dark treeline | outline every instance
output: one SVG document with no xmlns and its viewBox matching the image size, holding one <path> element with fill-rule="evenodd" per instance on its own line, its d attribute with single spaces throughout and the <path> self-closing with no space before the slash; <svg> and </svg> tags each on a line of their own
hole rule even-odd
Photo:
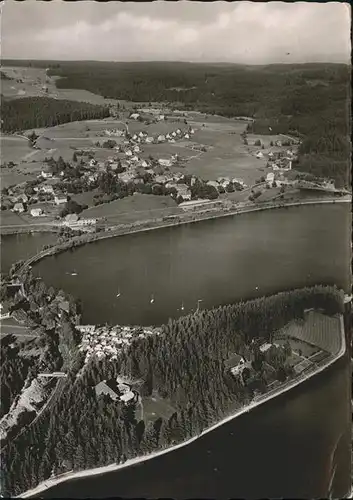
<svg viewBox="0 0 353 500">
<path fill-rule="evenodd" d="M 172 320 L 162 327 L 160 335 L 136 340 L 114 360 L 92 358 L 81 375 L 76 376 L 81 367 L 84 355 L 76 350 L 77 343 L 74 339 L 73 326 L 66 317 L 63 326 L 70 340 L 65 343 L 70 352 L 69 376 L 64 389 L 54 405 L 37 422 L 9 444 L 2 458 L 6 493 L 18 494 L 34 486 L 51 475 L 70 470 L 79 470 L 118 462 L 181 442 L 197 434 L 251 399 L 255 390 L 261 389 L 266 373 L 259 349 L 254 349 L 255 376 L 250 384 L 243 385 L 228 372 L 226 361 L 234 353 L 247 355 L 253 338 L 256 346 L 272 338 L 273 333 L 294 318 L 302 318 L 306 307 L 321 308 L 328 314 L 342 313 L 343 309 L 342 293 L 331 287 L 317 286 L 223 307 Z M 134 407 L 111 401 L 107 396 L 96 397 L 94 386 L 102 380 L 115 377 L 119 375 L 144 381 L 139 393 L 145 397 L 154 393 L 166 399 L 175 410 L 169 419 L 163 418 L 146 422 L 140 420 Z M 287 377 L 280 360 L 272 365 L 282 371 L 283 381 Z"/>
<path fill-rule="evenodd" d="M 255 118 L 254 132 L 269 134 L 269 126 L 273 133 L 295 134 L 303 139 L 297 169 L 319 176 L 333 177 L 339 185 L 349 185 L 349 98 L 350 72 L 348 66 L 343 64 L 316 64 L 255 66 L 176 63 L 135 63 L 63 62 L 50 69 L 49 74 L 61 76 L 57 83 L 58 88 L 76 88 L 85 89 L 106 97 L 138 102 L 166 102 L 175 107 L 190 110 L 195 109 L 207 113 L 224 115 L 228 117 L 247 116 Z"/>
<path fill-rule="evenodd" d="M 27 376 L 31 361 L 19 356 L 19 347 L 16 343 L 16 337 L 12 335 L 8 335 L 1 340 L 1 355 L 0 376 L 1 396 L 0 419 L 9 411 L 11 404 L 20 392 L 23 386 Z"/>
<path fill-rule="evenodd" d="M 64 123 L 73 121 L 105 118 L 109 116 L 109 109 L 106 107 L 80 102 L 65 100 L 58 100 L 45 97 L 31 97 L 9 100 L 1 99 L 2 117 L 2 130 L 6 132 L 11 132 L 33 128 L 52 127 Z"/>
</svg>

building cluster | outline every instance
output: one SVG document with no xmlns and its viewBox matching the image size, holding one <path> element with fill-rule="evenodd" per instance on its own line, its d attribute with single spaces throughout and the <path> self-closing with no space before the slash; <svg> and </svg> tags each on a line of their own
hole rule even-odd
<svg viewBox="0 0 353 500">
<path fill-rule="evenodd" d="M 272 152 L 271 150 L 268 154 L 268 162 L 267 166 L 275 170 L 288 171 L 292 169 L 292 162 L 297 158 L 294 152 L 290 149 L 286 151 Z"/>
<path fill-rule="evenodd" d="M 72 229 L 83 229 L 87 227 L 91 227 L 96 225 L 98 219 L 94 218 L 81 218 L 76 214 L 69 214 L 67 215 L 66 215 L 63 222 L 62 221 L 62 225 L 68 227 Z"/>
<path fill-rule="evenodd" d="M 115 146 L 115 150 L 122 152 L 127 150 L 130 146 L 135 147 L 141 144 L 157 144 L 169 142 L 170 143 L 174 143 L 180 140 L 190 140 L 193 135 L 194 135 L 195 131 L 192 127 L 188 127 L 185 131 L 180 128 L 164 134 L 158 134 L 150 135 L 145 131 L 141 131 L 132 135 L 129 134 L 127 128 L 123 130 L 119 129 L 105 129 L 102 135 L 112 138 L 118 138 L 122 139 L 122 144 Z M 133 118 L 136 114 L 132 114 L 129 118 Z"/>
<path fill-rule="evenodd" d="M 247 369 L 250 375 L 253 370 L 252 362 L 253 362 L 255 358 L 254 353 L 250 345 L 250 350 L 249 354 L 248 359 L 244 356 L 235 353 L 226 364 L 229 369 L 231 374 L 235 377 L 239 379 L 244 384 L 244 377 L 243 379 L 244 370 Z M 265 369 L 272 371 L 273 369 L 269 363 L 271 361 L 269 351 L 273 346 L 277 350 L 283 350 L 283 346 L 282 346 L 277 343 L 273 343 L 265 342 L 259 346 L 259 351 L 264 355 Z"/>
<path fill-rule="evenodd" d="M 79 350 L 86 353 L 85 360 L 86 364 L 93 355 L 99 358 L 106 357 L 116 359 L 119 351 L 128 346 L 137 338 L 145 338 L 150 335 L 160 335 L 160 329 L 156 328 L 146 327 L 114 326 L 115 327 L 90 325 L 80 325 L 76 327 L 81 333 L 82 335 L 81 343 L 79 347 Z"/>
<path fill-rule="evenodd" d="M 220 177 L 216 180 L 211 180 L 206 183 L 207 185 L 212 186 L 216 188 L 218 192 L 223 192 L 228 189 L 231 185 L 236 190 L 241 190 L 247 187 L 246 183 L 241 179 L 235 178 L 231 179 L 228 177 Z"/>
<path fill-rule="evenodd" d="M 98 383 L 95 387 L 95 392 L 97 397 L 102 395 L 107 396 L 114 401 L 119 401 L 125 404 L 132 404 L 138 400 L 138 392 L 133 390 L 129 384 L 121 382 L 119 378 L 115 379 L 108 380 L 104 380 Z"/>
<path fill-rule="evenodd" d="M 7 189 L 7 194 L 3 195 L 1 203 L 3 208 L 10 209 L 14 212 L 20 214 L 27 212 L 33 217 L 42 217 L 47 215 L 44 208 L 36 205 L 42 202 L 51 202 L 55 206 L 63 205 L 68 201 L 67 194 L 62 192 L 57 185 L 62 179 L 54 177 L 52 173 L 43 169 L 37 179 L 37 184 L 28 191 L 26 182 L 15 185 Z"/>
</svg>

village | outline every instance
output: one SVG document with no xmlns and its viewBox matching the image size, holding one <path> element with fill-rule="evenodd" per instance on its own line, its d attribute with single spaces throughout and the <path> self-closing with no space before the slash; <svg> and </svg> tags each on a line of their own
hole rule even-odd
<svg viewBox="0 0 353 500">
<path fill-rule="evenodd" d="M 117 359 L 117 353 L 125 347 L 131 345 L 134 340 L 144 338 L 151 335 L 160 335 L 160 328 L 156 327 L 126 326 L 116 326 L 80 325 L 76 327 L 81 333 L 82 337 L 79 350 L 85 353 L 85 364 L 87 364 L 92 356 L 96 356 L 99 358 L 107 357 L 113 359 Z"/>
<path fill-rule="evenodd" d="M 70 160 L 65 160 L 60 156 L 56 159 L 51 156 L 49 146 L 53 140 L 45 136 L 45 132 L 40 136 L 33 132 L 27 136 L 35 151 L 47 153 L 36 178 L 3 188 L 1 205 L 3 224 L 24 225 L 43 225 L 55 227 L 62 226 L 81 231 L 94 231 L 99 224 L 107 223 L 106 217 L 115 214 L 111 201 L 133 195 L 170 196 L 176 209 L 191 210 L 200 209 L 217 200 L 225 207 L 230 200 L 234 203 L 254 200 L 267 190 L 270 197 L 273 188 L 296 188 L 301 181 L 291 175 L 292 164 L 296 159 L 297 141 L 276 139 L 266 146 L 261 140 L 243 133 L 243 142 L 254 162 L 260 161 L 262 166 L 258 169 L 264 173 L 249 184 L 240 176 L 221 175 L 213 179 L 190 173 L 188 167 L 189 157 L 184 154 L 188 150 L 195 153 L 196 159 L 202 160 L 202 156 L 211 148 L 201 142 L 204 132 L 203 124 L 190 125 L 185 118 L 176 119 L 184 125 L 174 126 L 161 111 L 148 108 L 150 120 L 138 112 L 131 112 L 125 122 L 116 120 L 118 126 L 100 129 L 93 135 L 94 146 L 74 149 Z M 146 128 L 151 124 L 163 124 L 169 132 L 151 134 Z M 321 180 L 314 185 L 319 189 L 335 189 L 334 183 L 329 180 Z M 182 154 L 168 152 L 168 145 L 179 146 Z M 10 162 L 1 168 L 15 168 Z M 16 215 L 18 219 L 11 219 L 10 213 Z M 105 154 L 101 159 L 100 151 Z M 129 126 L 135 131 L 129 132 Z"/>
</svg>

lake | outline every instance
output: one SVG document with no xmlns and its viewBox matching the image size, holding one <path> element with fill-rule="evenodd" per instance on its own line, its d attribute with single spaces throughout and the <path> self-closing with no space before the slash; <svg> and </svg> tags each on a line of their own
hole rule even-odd
<svg viewBox="0 0 353 500">
<path fill-rule="evenodd" d="M 83 323 L 141 324 L 145 325 L 160 324 L 196 309 L 199 300 L 199 307 L 206 308 L 285 290 L 320 283 L 335 284 L 348 290 L 350 273 L 350 204 L 343 204 L 294 207 L 233 216 L 98 241 L 40 261 L 34 268 L 46 283 L 62 289 L 81 299 L 83 304 Z"/>
<path fill-rule="evenodd" d="M 4 235 L 1 236 L 1 272 L 4 273 L 8 272 L 12 264 L 20 260 L 26 259 L 34 255 L 40 251 L 44 245 L 54 243 L 57 239 L 57 235 L 53 233 L 41 233 L 27 233 Z"/>
<path fill-rule="evenodd" d="M 34 271 L 42 276 L 46 283 L 65 290 L 82 299 L 84 309 L 83 322 L 161 324 L 169 318 L 180 316 L 184 304 L 184 314 L 196 308 L 198 298 L 200 307 L 210 307 L 287 289 L 320 283 L 336 284 L 348 290 L 350 281 L 350 204 L 299 207 L 259 212 L 99 241 L 57 256 L 44 259 L 34 267 Z M 348 351 L 346 356 L 323 373 L 295 389 L 224 425 L 184 448 L 130 468 L 100 476 L 70 481 L 42 493 L 41 497 L 97 497 L 242 498 L 327 498 L 329 481 L 335 466 L 336 472 L 332 486 L 335 499 L 346 495 L 350 488 L 351 424 L 350 404 L 351 372 Z M 8 260 L 12 256 L 14 240 L 4 240 L 3 249 Z M 74 270 L 78 276 L 70 276 Z"/>
</svg>

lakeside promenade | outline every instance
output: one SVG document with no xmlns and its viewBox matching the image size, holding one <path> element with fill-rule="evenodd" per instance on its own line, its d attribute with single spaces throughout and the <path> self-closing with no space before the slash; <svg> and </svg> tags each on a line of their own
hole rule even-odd
<svg viewBox="0 0 353 500">
<path fill-rule="evenodd" d="M 262 203 L 257 205 L 240 204 L 234 207 L 215 212 L 201 212 L 187 213 L 173 216 L 173 219 L 163 220 L 163 218 L 151 220 L 147 220 L 130 224 L 122 224 L 115 226 L 107 227 L 106 230 L 99 233 L 90 233 L 72 238 L 61 244 L 54 245 L 47 249 L 42 251 L 26 260 L 17 272 L 19 274 L 25 271 L 27 268 L 46 257 L 61 253 L 71 248 L 76 248 L 85 244 L 98 241 L 103 239 L 149 231 L 176 226 L 238 215 L 259 211 L 309 205 L 317 205 L 331 203 L 351 203 L 351 196 L 338 199 L 316 199 L 300 201 L 275 203 L 271 202 Z"/>
<path fill-rule="evenodd" d="M 114 463 L 110 465 L 101 467 L 74 472 L 70 471 L 51 478 L 44 481 L 34 488 L 19 495 L 14 498 L 29 498 L 61 483 L 74 479 L 89 477 L 100 475 L 110 472 L 117 471 L 144 462 L 186 446 L 223 425 L 253 410 L 257 407 L 289 391 L 324 371 L 345 355 L 346 351 L 346 343 L 343 317 L 341 314 L 340 319 L 340 347 L 339 351 L 328 359 L 324 360 L 309 371 L 300 375 L 299 376 L 284 383 L 279 387 L 270 391 L 265 394 L 254 398 L 251 403 L 240 408 L 217 423 L 206 429 L 199 434 L 177 445 L 146 455 L 127 460 L 123 463 Z"/>
</svg>

